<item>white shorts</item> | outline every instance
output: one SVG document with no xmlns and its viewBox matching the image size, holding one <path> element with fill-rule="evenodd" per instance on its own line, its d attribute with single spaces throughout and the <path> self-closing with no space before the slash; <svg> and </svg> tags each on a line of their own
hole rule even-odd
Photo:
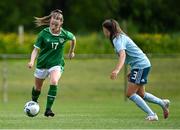
<svg viewBox="0 0 180 130">
<path fill-rule="evenodd" d="M 50 73 L 51 72 L 55 70 L 56 70 L 60 71 L 61 75 L 63 73 L 64 67 L 60 66 L 54 66 L 49 69 L 40 69 L 36 68 L 34 74 L 35 77 L 40 79 L 44 79 L 48 77 Z"/>
</svg>

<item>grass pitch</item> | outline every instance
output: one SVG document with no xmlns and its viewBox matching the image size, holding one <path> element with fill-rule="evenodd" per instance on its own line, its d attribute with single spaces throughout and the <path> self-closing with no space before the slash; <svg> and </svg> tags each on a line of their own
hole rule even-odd
<svg viewBox="0 0 180 130">
<path fill-rule="evenodd" d="M 46 103 L 46 96 L 49 83 L 48 79 L 46 79 L 42 93 L 39 99 L 40 108 L 40 112 L 38 116 L 33 118 L 28 117 L 24 114 L 23 109 L 25 102 L 29 101 L 31 96 L 31 90 L 34 83 L 33 70 L 27 69 L 26 65 L 28 61 L 26 60 L 10 60 L 6 62 L 8 81 L 8 102 L 3 104 L 2 98 L 0 104 L 0 128 L 3 129 L 46 129 L 81 129 L 85 128 L 94 129 L 140 129 L 180 129 L 180 101 L 179 103 L 180 97 L 179 93 L 180 91 L 180 58 L 168 59 L 170 58 L 153 58 L 151 61 L 153 66 L 149 78 L 149 82 L 146 88 L 147 91 L 162 98 L 168 98 L 171 100 L 170 111 L 170 116 L 167 120 L 163 119 L 162 111 L 160 107 L 153 104 L 149 104 L 152 109 L 159 115 L 159 121 L 155 122 L 149 122 L 144 120 L 146 114 L 139 109 L 135 104 L 130 101 L 124 101 L 124 75 L 123 69 L 117 80 L 113 81 L 109 79 L 110 73 L 117 61 L 116 59 L 86 59 L 66 60 L 65 72 L 64 72 L 60 81 L 57 98 L 53 107 L 53 111 L 57 114 L 52 118 L 47 118 L 43 116 Z M 5 64 L 0 60 L 0 66 L 2 70 Z M 2 96 L 3 91 L 1 86 L 0 91 Z M 0 84 L 2 84 L 2 80 L 0 80 Z"/>
</svg>

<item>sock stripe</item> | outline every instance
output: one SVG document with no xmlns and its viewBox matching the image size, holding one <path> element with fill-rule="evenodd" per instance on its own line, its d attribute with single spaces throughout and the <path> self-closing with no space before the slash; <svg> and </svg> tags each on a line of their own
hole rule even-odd
<svg viewBox="0 0 180 130">
<path fill-rule="evenodd" d="M 57 96 L 49 95 L 47 96 L 50 97 L 56 98 L 55 97 Z"/>
</svg>

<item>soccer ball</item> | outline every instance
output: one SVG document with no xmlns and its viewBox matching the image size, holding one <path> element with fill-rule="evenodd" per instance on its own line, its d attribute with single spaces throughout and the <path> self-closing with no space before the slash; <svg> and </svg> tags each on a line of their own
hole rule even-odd
<svg viewBox="0 0 180 130">
<path fill-rule="evenodd" d="M 25 105 L 24 108 L 24 112 L 25 112 L 27 116 L 32 117 L 36 117 L 34 116 L 38 115 L 40 108 L 37 102 L 32 101 L 28 101 Z"/>
</svg>

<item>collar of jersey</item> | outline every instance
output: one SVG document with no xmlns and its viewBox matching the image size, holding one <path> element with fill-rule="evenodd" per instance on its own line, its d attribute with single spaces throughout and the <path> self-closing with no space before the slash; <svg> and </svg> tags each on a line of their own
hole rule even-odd
<svg viewBox="0 0 180 130">
<path fill-rule="evenodd" d="M 59 36 L 61 33 L 62 27 L 60 30 L 59 34 L 56 34 L 52 33 L 50 27 L 49 28 L 49 32 L 54 36 Z"/>
</svg>

